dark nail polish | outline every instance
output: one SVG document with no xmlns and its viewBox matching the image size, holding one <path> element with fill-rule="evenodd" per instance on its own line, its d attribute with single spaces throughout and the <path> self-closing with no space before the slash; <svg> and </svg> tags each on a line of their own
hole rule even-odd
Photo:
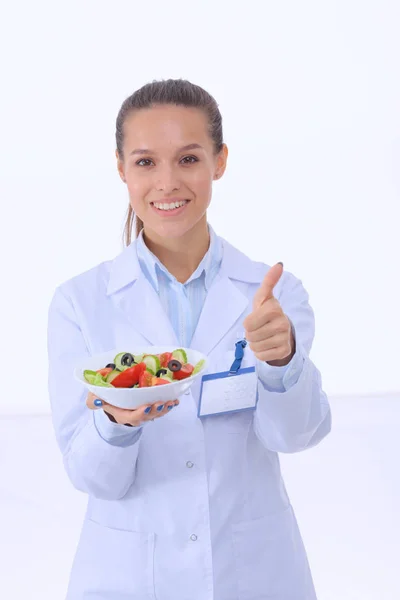
<svg viewBox="0 0 400 600">
<path fill-rule="evenodd" d="M 175 405 L 170 405 L 169 407 L 168 405 L 168 410 L 171 410 L 174 406 Z"/>
<path fill-rule="evenodd" d="M 152 408 L 150 405 L 149 407 L 148 407 L 143 411 L 147 414 L 149 414 L 151 412 Z"/>
<path fill-rule="evenodd" d="M 278 264 L 281 264 L 283 268 L 284 265 L 283 262 L 279 261 L 281 262 L 278 262 Z"/>
<path fill-rule="evenodd" d="M 160 412 L 164 409 L 164 405 L 162 405 L 158 407 L 157 410 L 159 412 Z"/>
<path fill-rule="evenodd" d="M 103 405 L 103 403 L 101 399 L 97 399 L 95 400 L 94 401 L 94 405 L 99 407 Z"/>
</svg>

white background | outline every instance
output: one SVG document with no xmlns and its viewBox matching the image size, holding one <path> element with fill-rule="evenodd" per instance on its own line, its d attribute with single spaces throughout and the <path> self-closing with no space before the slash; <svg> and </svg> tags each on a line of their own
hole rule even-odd
<svg viewBox="0 0 400 600">
<path fill-rule="evenodd" d="M 183 77 L 206 88 L 217 99 L 223 116 L 225 140 L 230 151 L 227 173 L 216 185 L 208 218 L 217 232 L 253 258 L 271 264 L 279 260 L 304 283 L 316 315 L 317 331 L 312 354 L 335 410 L 332 437 L 305 457 L 285 457 L 293 502 L 313 556 L 321 600 L 367 600 L 391 600 L 400 597 L 400 584 L 390 579 L 400 556 L 398 508 L 400 501 L 398 460 L 400 445 L 388 433 L 397 434 L 400 419 L 399 384 L 399 320 L 400 78 L 400 5 L 397 0 L 257 2 L 207 1 L 194 3 L 74 0 L 60 2 L 24 1 L 1 6 L 0 23 L 1 75 L 0 114 L 0 220 L 2 341 L 0 358 L 4 371 L 0 401 L 4 449 L 0 457 L 1 491 L 7 507 L 16 506 L 15 522 L 23 523 L 15 481 L 23 481 L 26 452 L 35 465 L 58 460 L 48 419 L 46 333 L 48 305 L 56 285 L 122 251 L 122 231 L 128 203 L 127 192 L 116 172 L 114 126 L 121 103 L 133 90 L 154 79 Z M 9 548 L 11 536 L 3 538 L 9 573 L 21 566 Z M 45 498 L 53 498 L 59 488 L 43 492 L 40 478 L 36 490 L 41 489 L 37 506 L 46 512 Z M 22 464 L 9 462 L 17 447 Z M 380 518 L 389 537 L 378 537 Z M 39 415 L 23 430 L 26 415 Z M 58 462 L 52 476 L 61 478 Z M 347 571 L 351 560 L 356 561 L 356 569 Z M 292 465 L 301 465 L 301 478 Z M 64 575 L 69 565 L 58 564 Z M 49 439 L 47 449 L 37 442 Z"/>
</svg>

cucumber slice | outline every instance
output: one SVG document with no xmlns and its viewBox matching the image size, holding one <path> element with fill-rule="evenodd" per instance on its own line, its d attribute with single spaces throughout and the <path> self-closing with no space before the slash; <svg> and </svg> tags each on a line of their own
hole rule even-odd
<svg viewBox="0 0 400 600">
<path fill-rule="evenodd" d="M 187 363 L 187 355 L 184 349 L 176 349 L 172 354 L 172 358 L 177 360 L 182 363 L 182 365 Z"/>
<path fill-rule="evenodd" d="M 106 382 L 111 383 L 121 372 L 122 371 L 112 370 L 106 377 Z"/>
<path fill-rule="evenodd" d="M 155 375 L 160 368 L 160 361 L 158 357 L 154 355 L 146 355 L 141 362 L 145 362 L 147 370 L 153 375 Z"/>
<path fill-rule="evenodd" d="M 140 355 L 134 355 L 135 362 L 139 364 L 139 363 L 144 361 L 143 360 L 144 355 L 142 354 Z"/>
<path fill-rule="evenodd" d="M 126 354 L 126 352 L 122 352 L 118 354 L 117 354 L 113 361 L 117 370 L 118 369 L 121 371 L 123 371 L 130 367 L 122 365 L 121 362 L 122 357 Z"/>
<path fill-rule="evenodd" d="M 160 378 L 160 379 L 164 379 L 170 382 L 174 382 L 172 375 L 172 373 L 171 371 L 171 375 L 165 374 L 161 375 Z"/>
<path fill-rule="evenodd" d="M 195 365 L 194 370 L 192 374 L 192 376 L 193 376 L 200 372 L 204 366 L 206 360 L 202 359 Z"/>
</svg>

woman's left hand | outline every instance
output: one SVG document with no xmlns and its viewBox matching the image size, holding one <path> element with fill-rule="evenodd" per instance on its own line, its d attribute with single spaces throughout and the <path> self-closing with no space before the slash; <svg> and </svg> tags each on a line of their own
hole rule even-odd
<svg viewBox="0 0 400 600">
<path fill-rule="evenodd" d="M 253 298 L 253 312 L 246 317 L 244 324 L 247 340 L 251 349 L 259 360 L 267 362 L 273 366 L 284 366 L 289 363 L 295 353 L 295 341 L 290 321 L 283 311 L 278 301 L 273 295 L 273 290 L 283 273 L 283 264 L 278 262 L 275 266 L 271 267 Z"/>
</svg>

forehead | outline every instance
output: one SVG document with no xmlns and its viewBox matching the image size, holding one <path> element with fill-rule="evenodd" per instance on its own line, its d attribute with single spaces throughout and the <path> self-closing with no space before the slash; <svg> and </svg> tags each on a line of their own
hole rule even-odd
<svg viewBox="0 0 400 600">
<path fill-rule="evenodd" d="M 124 144 L 128 152 L 134 147 L 147 148 L 154 150 L 176 146 L 182 146 L 192 143 L 198 143 L 205 147 L 213 145 L 209 134 L 207 118 L 204 112 L 197 108 L 168 105 L 166 106 L 157 106 L 147 109 L 141 109 L 132 113 L 126 120 L 124 126 Z"/>
</svg>

